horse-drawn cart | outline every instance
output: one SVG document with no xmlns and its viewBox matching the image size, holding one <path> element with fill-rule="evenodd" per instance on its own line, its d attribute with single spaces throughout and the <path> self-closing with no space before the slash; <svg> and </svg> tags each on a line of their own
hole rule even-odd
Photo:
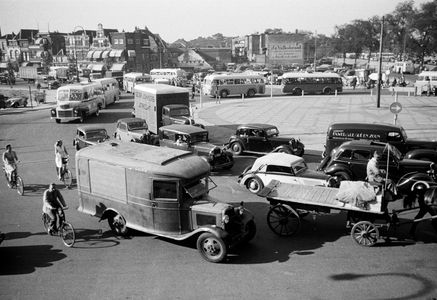
<svg viewBox="0 0 437 300">
<path fill-rule="evenodd" d="M 295 233 L 300 227 L 300 219 L 310 213 L 314 216 L 334 213 L 338 213 L 342 211 L 347 211 L 347 225 L 351 226 L 351 237 L 358 244 L 364 246 L 371 246 L 375 244 L 380 236 L 378 228 L 385 227 L 390 228 L 392 225 L 395 229 L 399 224 L 398 211 L 388 212 L 387 207 L 388 200 L 391 200 L 389 195 L 381 187 L 371 185 L 366 182 L 350 182 L 351 184 L 344 189 L 333 188 L 318 186 L 310 186 L 282 183 L 276 180 L 272 180 L 258 195 L 264 197 L 270 202 L 271 206 L 267 216 L 267 220 L 269 228 L 278 235 L 285 236 L 289 236 Z M 427 219 L 433 219 L 437 217 L 436 215 Z M 424 219 L 419 219 L 414 221 L 423 221 Z"/>
</svg>

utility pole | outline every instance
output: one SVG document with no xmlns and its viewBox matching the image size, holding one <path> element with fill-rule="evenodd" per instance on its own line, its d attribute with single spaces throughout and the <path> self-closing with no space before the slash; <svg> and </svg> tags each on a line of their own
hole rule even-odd
<svg viewBox="0 0 437 300">
<path fill-rule="evenodd" d="M 377 108 L 380 108 L 380 98 L 382 78 L 382 59 L 383 39 L 384 21 L 384 17 L 382 17 L 381 28 L 380 40 L 379 59 L 379 69 L 378 74 L 377 93 Z"/>
</svg>

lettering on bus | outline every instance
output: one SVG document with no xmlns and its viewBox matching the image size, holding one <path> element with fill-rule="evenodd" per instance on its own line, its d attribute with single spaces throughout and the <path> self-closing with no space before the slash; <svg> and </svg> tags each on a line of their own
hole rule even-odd
<svg viewBox="0 0 437 300">
<path fill-rule="evenodd" d="M 376 140 L 380 140 L 381 138 L 382 137 L 378 134 L 367 133 L 359 132 L 345 132 L 341 130 L 334 130 L 333 133 L 333 137 L 343 139 L 357 139 Z"/>
</svg>

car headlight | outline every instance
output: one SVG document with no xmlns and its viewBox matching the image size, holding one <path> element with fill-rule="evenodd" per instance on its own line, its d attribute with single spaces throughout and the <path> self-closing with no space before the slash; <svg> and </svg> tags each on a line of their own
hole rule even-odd
<svg viewBox="0 0 437 300">
<path fill-rule="evenodd" d="M 230 219 L 229 215 L 224 215 L 222 219 L 222 223 L 224 224 L 228 224 L 230 220 Z"/>
</svg>

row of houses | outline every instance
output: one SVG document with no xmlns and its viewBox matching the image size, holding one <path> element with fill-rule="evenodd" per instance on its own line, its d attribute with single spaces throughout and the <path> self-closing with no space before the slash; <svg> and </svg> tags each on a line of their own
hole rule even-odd
<svg viewBox="0 0 437 300">
<path fill-rule="evenodd" d="M 187 42 L 182 38 L 170 44 L 165 42 L 158 34 L 154 34 L 146 26 L 143 30 L 137 27 L 131 32 L 120 32 L 116 29 L 106 29 L 99 23 L 96 30 L 86 30 L 80 26 L 76 26 L 72 33 L 51 32 L 47 30 L 23 29 L 17 34 L 11 33 L 2 36 L 0 31 L 0 72 L 12 65 L 16 68 L 20 66 L 47 63 L 51 65 L 71 65 L 91 68 L 95 71 L 106 70 L 130 72 L 148 72 L 155 68 L 179 68 L 195 70 L 212 69 L 220 70 L 229 63 L 247 61 L 263 64 L 282 64 L 303 63 L 305 45 L 304 47 L 305 34 L 254 34 L 243 37 L 217 39 L 211 38 L 200 38 Z"/>
</svg>

